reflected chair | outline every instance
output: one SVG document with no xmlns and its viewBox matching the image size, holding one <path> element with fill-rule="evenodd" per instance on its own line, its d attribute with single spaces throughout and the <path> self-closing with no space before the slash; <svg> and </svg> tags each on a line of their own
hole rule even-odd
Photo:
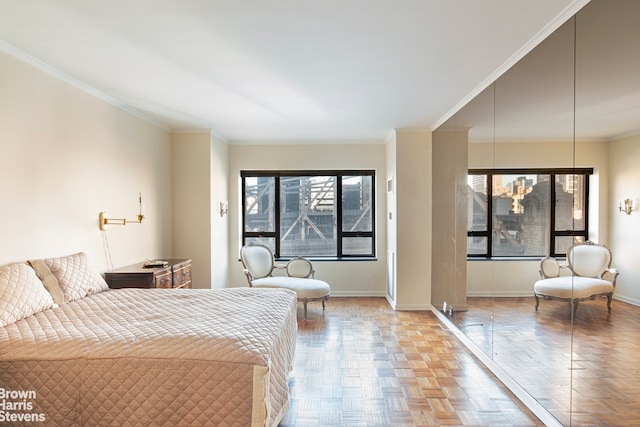
<svg viewBox="0 0 640 427">
<path fill-rule="evenodd" d="M 263 288 L 282 288 L 291 290 L 296 293 L 298 301 L 302 301 L 304 309 L 304 319 L 307 320 L 307 305 L 309 301 L 321 301 L 324 312 L 325 308 L 325 301 L 330 297 L 330 286 L 325 282 L 314 278 L 315 271 L 312 264 L 308 259 L 301 257 L 294 258 L 285 264 L 276 264 L 273 253 L 268 247 L 261 245 L 250 245 L 241 247 L 240 256 L 244 269 L 243 271 L 250 287 Z M 273 275 L 274 271 L 280 269 L 287 275 Z"/>
<path fill-rule="evenodd" d="M 598 296 L 603 296 L 607 298 L 607 308 L 610 313 L 612 298 L 619 271 L 610 267 L 612 259 L 612 254 L 606 246 L 587 241 L 573 246 L 567 251 L 567 264 L 560 264 L 557 259 L 547 256 L 541 260 L 539 272 L 540 278 L 534 285 L 534 295 L 536 299 L 535 309 L 538 310 L 540 297 L 548 300 L 555 299 L 568 301 L 575 317 L 579 301 L 593 300 Z M 568 274 L 562 275 L 563 268 L 567 270 Z"/>
</svg>

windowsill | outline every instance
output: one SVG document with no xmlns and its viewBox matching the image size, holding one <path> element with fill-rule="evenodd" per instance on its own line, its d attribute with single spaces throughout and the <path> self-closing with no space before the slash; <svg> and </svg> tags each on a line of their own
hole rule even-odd
<svg viewBox="0 0 640 427">
<path fill-rule="evenodd" d="M 303 257 L 313 262 L 344 262 L 355 261 L 359 262 L 364 261 L 377 261 L 377 257 L 321 257 L 305 256 Z M 282 257 L 274 259 L 277 262 L 287 262 L 295 257 Z"/>
<path fill-rule="evenodd" d="M 532 261 L 539 262 L 545 256 L 539 256 L 535 257 L 490 257 L 492 258 L 484 257 L 467 257 L 467 261 L 478 261 L 482 262 L 489 261 Z M 562 260 L 567 258 L 563 257 L 557 257 L 556 259 Z"/>
</svg>

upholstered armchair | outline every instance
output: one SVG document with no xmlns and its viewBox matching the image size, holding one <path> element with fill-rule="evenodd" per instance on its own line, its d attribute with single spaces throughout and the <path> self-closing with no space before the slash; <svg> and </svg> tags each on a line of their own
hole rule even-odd
<svg viewBox="0 0 640 427">
<path fill-rule="evenodd" d="M 305 321 L 307 317 L 307 302 L 312 301 L 322 301 L 323 311 L 325 308 L 325 301 L 330 297 L 330 286 L 325 282 L 314 278 L 315 271 L 312 264 L 308 259 L 301 257 L 294 258 L 285 264 L 276 264 L 273 253 L 268 247 L 261 245 L 250 245 L 241 247 L 240 257 L 249 286 L 259 288 L 285 288 L 295 292 L 298 300 L 303 302 Z M 273 275 L 274 271 L 279 269 L 284 270 L 283 275 Z"/>
<path fill-rule="evenodd" d="M 538 310 L 539 299 L 556 299 L 569 301 L 574 316 L 580 301 L 593 300 L 598 296 L 603 296 L 607 298 L 607 308 L 610 313 L 612 298 L 619 271 L 610 267 L 612 259 L 612 254 L 606 246 L 588 242 L 572 246 L 567 253 L 567 264 L 561 264 L 553 257 L 546 257 L 541 260 L 539 272 L 540 278 L 534 285 L 534 293 L 536 300 L 535 310 Z M 568 274 L 562 274 L 563 269 L 567 270 Z"/>
</svg>

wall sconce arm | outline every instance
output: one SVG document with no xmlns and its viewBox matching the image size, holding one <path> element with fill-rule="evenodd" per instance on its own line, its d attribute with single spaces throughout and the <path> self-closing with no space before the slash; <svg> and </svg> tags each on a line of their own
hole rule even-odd
<svg viewBox="0 0 640 427">
<path fill-rule="evenodd" d="M 125 225 L 128 223 L 141 223 L 145 217 L 143 212 L 144 206 L 142 203 L 141 193 L 139 193 L 139 212 L 137 216 L 137 220 L 128 220 L 125 218 L 109 218 L 107 212 L 100 212 L 99 217 L 99 227 L 101 231 L 105 231 L 108 225 Z"/>
<path fill-rule="evenodd" d="M 144 218 L 144 215 L 140 214 L 137 215 L 137 220 L 129 220 L 125 218 L 109 218 L 107 212 L 100 212 L 99 217 L 99 227 L 101 231 L 105 231 L 108 225 L 125 225 L 129 223 L 141 223 Z"/>
</svg>

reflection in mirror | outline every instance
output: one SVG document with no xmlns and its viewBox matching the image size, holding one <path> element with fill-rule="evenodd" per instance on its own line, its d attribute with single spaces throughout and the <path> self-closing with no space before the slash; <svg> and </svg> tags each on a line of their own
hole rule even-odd
<svg viewBox="0 0 640 427">
<path fill-rule="evenodd" d="M 551 252 L 550 229 L 553 218 L 550 200 L 552 175 L 539 169 L 574 168 L 573 102 L 574 95 L 574 20 L 570 19 L 504 75 L 496 81 L 495 124 L 495 168 L 512 170 L 495 177 L 492 194 L 497 206 L 496 213 L 499 217 L 494 226 L 496 241 L 496 255 L 504 257 L 506 261 L 493 261 L 495 298 L 494 311 L 494 360 L 534 398 L 545 407 L 563 424 L 569 425 L 571 369 L 571 320 L 565 303 L 556 313 L 536 311 L 532 290 L 538 275 L 539 260 Z M 555 199 L 573 199 L 564 188 L 558 188 Z M 515 174 L 513 170 L 536 169 L 528 173 Z"/>
<path fill-rule="evenodd" d="M 534 309 L 532 286 L 536 280 L 539 260 L 550 250 L 550 185 L 553 168 L 574 168 L 573 125 L 574 26 L 571 20 L 561 27 L 475 99 L 456 114 L 458 124 L 469 129 L 468 166 L 470 170 L 469 176 L 467 293 L 468 311 L 457 315 L 454 321 L 461 331 L 486 353 L 512 378 L 563 423 L 567 424 L 570 404 L 571 344 L 571 319 L 565 315 L 550 328 L 540 326 L 539 315 Z M 562 191 L 557 195 L 566 194 L 571 207 L 572 195 Z M 553 90 L 553 103 L 544 93 Z"/>
<path fill-rule="evenodd" d="M 464 132 L 468 138 L 468 167 L 477 172 L 466 178 L 468 240 L 455 239 L 468 252 L 466 298 L 468 311 L 456 312 L 452 320 L 459 329 L 498 364 L 515 381 L 564 425 L 632 425 L 640 416 L 637 400 L 640 389 L 640 296 L 640 270 L 637 266 L 637 243 L 640 232 L 639 212 L 618 213 L 619 200 L 632 199 L 635 206 L 640 204 L 640 64 L 640 2 L 633 0 L 594 0 L 446 123 L 458 135 Z M 539 257 L 534 256 L 543 246 L 551 252 L 564 253 L 573 243 L 588 239 L 612 248 L 613 266 L 621 270 L 610 314 L 602 301 L 584 301 L 574 315 L 565 301 L 548 301 L 536 311 L 531 289 L 538 278 Z M 549 212 L 550 220 L 546 223 L 533 212 Z M 503 170 L 487 182 L 483 172 Z M 537 226 L 541 241 L 531 242 Z M 485 246 L 494 257 L 487 260 Z M 490 233 L 486 221 L 492 221 Z M 552 176 L 541 169 L 554 171 Z"/>
<path fill-rule="evenodd" d="M 438 202 L 438 209 L 433 209 L 433 228 L 432 239 L 438 250 L 432 254 L 432 262 L 439 267 L 432 270 L 432 282 L 447 285 L 432 287 L 431 301 L 433 305 L 441 308 L 447 315 L 452 316 L 454 312 L 466 310 L 466 246 L 457 242 L 466 242 L 466 186 L 467 164 L 467 130 L 459 127 L 454 116 L 437 129 L 432 136 L 432 145 L 433 157 L 440 160 L 433 164 L 432 170 L 434 183 L 432 191 L 433 200 Z"/>
<path fill-rule="evenodd" d="M 640 200 L 640 22 L 640 3 L 636 0 L 594 0 L 576 15 L 576 165 L 589 165 L 595 168 L 590 187 L 589 238 L 610 248 L 613 255 L 612 266 L 620 270 L 610 314 L 602 297 L 580 304 L 573 321 L 571 422 L 575 425 L 637 425 L 640 414 L 638 399 L 640 390 L 640 294 L 637 250 L 640 225 L 636 211 L 628 215 L 618 211 L 619 201 L 630 198 L 637 204 Z"/>
<path fill-rule="evenodd" d="M 467 265 L 467 311 L 453 317 L 454 324 L 466 335 L 486 354 L 491 357 L 493 353 L 493 270 L 490 264 L 485 262 L 478 262 L 471 270 Z M 494 91 L 495 85 L 491 84 L 454 116 L 459 129 L 465 129 L 468 134 L 469 151 L 467 168 L 474 167 L 493 168 L 495 163 L 494 126 Z M 492 237 L 489 218 L 490 213 L 489 183 L 486 175 L 467 175 L 467 213 L 465 226 L 467 230 L 466 252 L 471 258 L 485 259 Z M 482 146 L 483 150 L 476 150 L 475 145 Z"/>
</svg>

